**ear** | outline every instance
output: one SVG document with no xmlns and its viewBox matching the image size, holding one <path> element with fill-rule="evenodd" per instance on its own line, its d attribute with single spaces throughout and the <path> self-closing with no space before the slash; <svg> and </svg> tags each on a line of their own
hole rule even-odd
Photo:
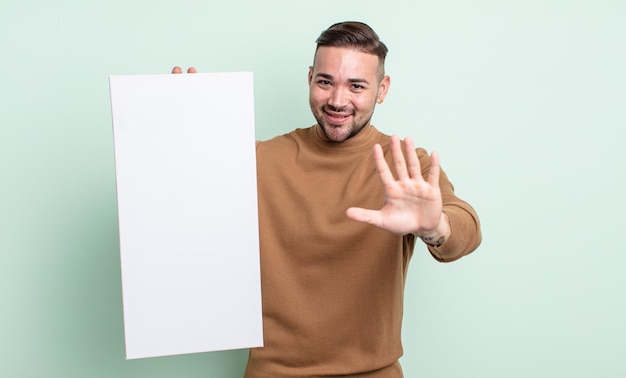
<svg viewBox="0 0 626 378">
<path fill-rule="evenodd" d="M 313 66 L 309 66 L 308 77 L 308 83 L 310 86 L 312 81 L 313 75 Z"/>
<path fill-rule="evenodd" d="M 380 105 L 384 100 L 386 96 L 389 89 L 390 83 L 390 77 L 387 75 L 382 78 L 379 84 L 377 97 L 376 102 Z"/>
</svg>

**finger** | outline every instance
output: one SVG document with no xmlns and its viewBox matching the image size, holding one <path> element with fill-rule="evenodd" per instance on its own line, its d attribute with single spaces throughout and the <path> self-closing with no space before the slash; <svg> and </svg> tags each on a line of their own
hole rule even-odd
<svg viewBox="0 0 626 378">
<path fill-rule="evenodd" d="M 385 186 L 390 184 L 394 182 L 394 178 L 386 161 L 384 155 L 382 148 L 380 144 L 376 144 L 373 148 L 373 156 L 375 163 L 377 171 L 382 182 Z"/>
<path fill-rule="evenodd" d="M 401 143 L 398 137 L 394 135 L 392 136 L 390 141 L 392 158 L 393 163 L 395 172 L 399 180 L 407 179 L 408 175 L 406 163 L 403 152 L 402 153 Z"/>
<path fill-rule="evenodd" d="M 195 67 L 189 67 L 187 71 L 187 73 L 191 74 L 192 73 L 197 73 L 197 71 Z"/>
<path fill-rule="evenodd" d="M 421 180 L 419 179 L 423 179 L 421 172 L 421 166 L 415 150 L 414 144 L 412 138 L 408 137 L 404 139 L 404 152 L 406 157 L 408 173 L 411 178 Z"/>
<path fill-rule="evenodd" d="M 177 66 L 173 67 L 173 68 L 171 72 L 173 74 L 182 74 L 182 70 L 181 67 Z"/>
<path fill-rule="evenodd" d="M 382 215 L 380 211 L 364 209 L 364 208 L 352 207 L 346 210 L 346 215 L 351 219 L 360 222 L 371 224 L 381 228 L 382 224 Z"/>
<path fill-rule="evenodd" d="M 439 187 L 440 166 L 439 157 L 438 153 L 436 151 L 432 151 L 430 158 L 430 165 L 428 177 L 428 183 L 435 187 Z"/>
</svg>

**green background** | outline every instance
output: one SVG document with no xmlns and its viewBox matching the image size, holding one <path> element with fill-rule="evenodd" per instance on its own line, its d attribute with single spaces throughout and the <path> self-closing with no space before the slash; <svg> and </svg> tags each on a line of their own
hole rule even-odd
<svg viewBox="0 0 626 378">
<path fill-rule="evenodd" d="M 0 5 L 0 294 L 0 377 L 240 377 L 248 354 L 243 350 L 125 361 L 124 349 L 113 144 L 108 85 L 108 75 L 168 73 L 173 65 L 196 65 L 200 71 L 254 71 L 257 138 L 263 139 L 314 123 L 308 107 L 306 76 L 318 34 L 333 22 L 357 19 L 371 24 L 390 49 L 387 70 L 393 80 L 388 98 L 376 111 L 374 124 L 386 133 L 413 136 L 417 144 L 440 152 L 443 166 L 457 188 L 457 193 L 475 206 L 483 223 L 484 243 L 476 253 L 450 265 L 435 262 L 421 245 L 417 248 L 407 281 L 403 365 L 407 377 L 626 377 L 626 295 L 624 225 L 626 182 L 626 2 L 622 0 L 432 1 L 265 1 L 1 0 Z"/>
</svg>

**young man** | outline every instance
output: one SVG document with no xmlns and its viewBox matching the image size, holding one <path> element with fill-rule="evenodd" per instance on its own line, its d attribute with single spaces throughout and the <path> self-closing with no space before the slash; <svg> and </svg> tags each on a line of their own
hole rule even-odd
<svg viewBox="0 0 626 378">
<path fill-rule="evenodd" d="M 455 196 L 452 185 L 439 167 L 437 153 L 430 156 L 422 149 L 415 149 L 410 138 L 403 141 L 383 134 L 369 123 L 375 107 L 385 99 L 391 81 L 383 70 L 387 49 L 372 29 L 363 23 L 346 22 L 333 25 L 319 36 L 313 64 L 308 73 L 310 105 L 317 124 L 257 144 L 257 159 L 264 335 L 265 347 L 251 349 L 245 377 L 253 378 L 344 376 L 393 378 L 403 376 L 398 360 L 402 354 L 401 329 L 405 277 L 416 239 L 421 238 L 438 261 L 453 261 L 473 251 L 481 242 L 479 220 L 471 206 Z"/>
</svg>

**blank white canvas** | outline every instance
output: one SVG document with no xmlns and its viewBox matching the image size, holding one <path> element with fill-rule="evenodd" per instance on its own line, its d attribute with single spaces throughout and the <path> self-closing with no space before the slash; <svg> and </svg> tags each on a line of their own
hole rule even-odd
<svg viewBox="0 0 626 378">
<path fill-rule="evenodd" d="M 205 73 L 207 74 L 110 76 L 110 85 L 115 152 L 126 354 L 128 359 L 263 346 L 262 326 L 253 97 L 253 78 L 251 73 Z"/>
</svg>

